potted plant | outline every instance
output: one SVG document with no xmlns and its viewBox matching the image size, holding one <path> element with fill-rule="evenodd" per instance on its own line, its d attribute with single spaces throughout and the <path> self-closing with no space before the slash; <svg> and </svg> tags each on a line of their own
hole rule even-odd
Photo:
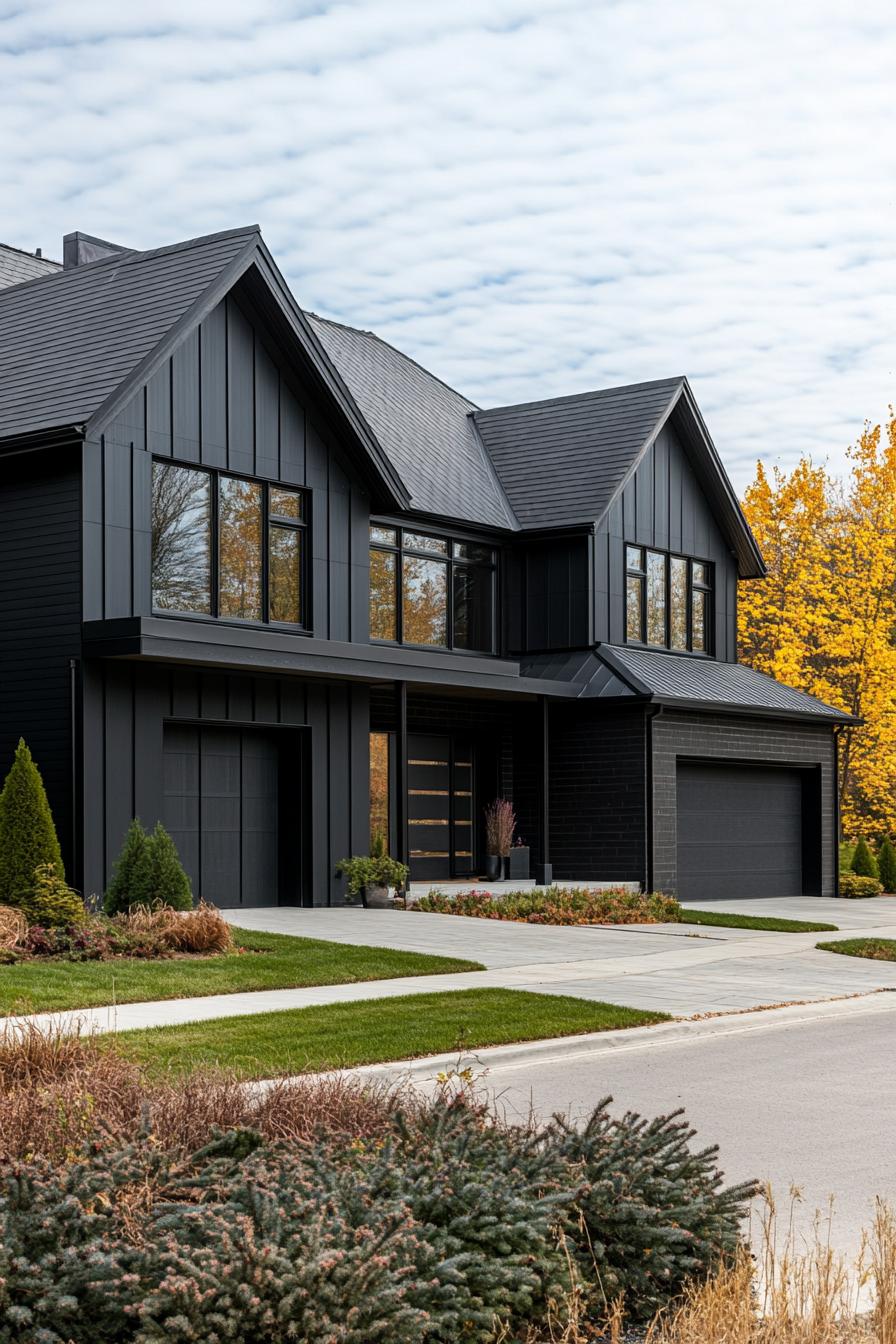
<svg viewBox="0 0 896 1344">
<path fill-rule="evenodd" d="M 499 878 L 505 865 L 509 858 L 516 821 L 516 817 L 511 803 L 507 799 L 497 798 L 485 809 L 487 858 L 486 865 L 486 875 L 489 880 L 493 881 Z"/>
<path fill-rule="evenodd" d="M 511 880 L 524 880 L 530 877 L 530 848 L 519 835 L 514 842 L 509 853 L 508 875 Z"/>
<path fill-rule="evenodd" d="M 360 896 L 364 908 L 390 908 L 392 904 L 389 888 L 402 889 L 408 880 L 409 869 L 406 865 L 390 857 L 386 852 L 385 841 L 381 835 L 374 834 L 371 844 L 371 854 L 366 856 L 355 856 L 341 860 L 337 866 L 337 874 L 346 877 L 346 899 Z"/>
</svg>

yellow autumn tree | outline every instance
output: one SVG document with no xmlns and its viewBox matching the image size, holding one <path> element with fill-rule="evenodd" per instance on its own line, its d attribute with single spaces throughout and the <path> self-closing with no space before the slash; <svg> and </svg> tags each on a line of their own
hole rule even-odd
<svg viewBox="0 0 896 1344">
<path fill-rule="evenodd" d="M 789 474 L 775 469 L 770 480 L 761 463 L 743 504 L 770 571 L 766 580 L 741 586 L 739 626 L 742 660 L 865 720 L 862 726 L 842 733 L 839 783 L 844 832 L 853 836 L 865 831 L 881 834 L 896 831 L 896 418 L 892 416 L 885 427 L 868 425 L 849 454 L 850 471 L 842 484 L 804 458 Z"/>
</svg>

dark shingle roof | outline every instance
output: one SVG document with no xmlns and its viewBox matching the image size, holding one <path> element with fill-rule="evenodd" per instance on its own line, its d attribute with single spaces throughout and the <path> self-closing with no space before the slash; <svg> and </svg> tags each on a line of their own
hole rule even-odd
<svg viewBox="0 0 896 1344">
<path fill-rule="evenodd" d="M 150 251 L 123 253 L 85 265 L 64 270 L 0 291 L 0 437 L 86 422 L 168 333 L 239 254 L 255 242 L 259 231 L 253 226 Z"/>
<path fill-rule="evenodd" d="M 662 704 L 686 704 L 769 715 L 796 716 L 832 722 L 855 722 L 853 717 L 805 693 L 783 684 L 748 666 L 619 646 L 600 645 L 598 651 L 604 662 L 615 672 L 627 680 L 635 692 Z"/>
<path fill-rule="evenodd" d="M 520 663 L 521 676 L 555 683 L 568 689 L 568 693 L 579 698 L 630 698 L 636 694 L 630 686 L 602 660 L 594 649 L 564 650 L 522 656 Z"/>
<path fill-rule="evenodd" d="M 470 418 L 475 405 L 373 333 L 354 329 L 308 313 L 307 317 L 362 412 L 410 492 L 414 510 L 500 528 L 515 528 L 517 524 Z"/>
<path fill-rule="evenodd" d="M 0 244 L 0 289 L 16 285 L 44 275 L 57 272 L 61 269 L 62 264 L 4 244 Z"/>
<path fill-rule="evenodd" d="M 477 411 L 474 419 L 506 494 L 522 526 L 559 526 L 599 520 L 683 385 L 683 378 L 669 379 L 519 405 Z"/>
</svg>

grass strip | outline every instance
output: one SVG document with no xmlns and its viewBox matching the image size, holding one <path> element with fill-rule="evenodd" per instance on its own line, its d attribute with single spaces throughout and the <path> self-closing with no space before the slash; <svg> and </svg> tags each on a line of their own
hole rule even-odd
<svg viewBox="0 0 896 1344">
<path fill-rule="evenodd" d="M 876 938 L 854 938 L 832 942 L 815 944 L 817 949 L 849 956 L 884 961 L 896 961 L 896 940 Z"/>
<path fill-rule="evenodd" d="M 0 1015 L 81 1008 L 238 992 L 362 982 L 407 976 L 465 972 L 485 969 L 480 963 L 455 958 L 341 943 L 233 928 L 235 940 L 250 951 L 206 958 L 151 961 L 127 957 L 111 961 L 32 961 L 0 966 Z"/>
<path fill-rule="evenodd" d="M 838 926 L 828 923 L 796 920 L 767 916 L 753 916 L 730 913 L 689 909 L 682 909 L 680 922 L 685 924 L 750 929 L 765 931 L 798 933 L 805 932 L 829 932 L 838 931 Z"/>
<path fill-rule="evenodd" d="M 648 1025 L 669 1019 L 668 1015 L 564 996 L 494 988 L 485 988 L 366 1000 L 116 1033 L 114 1042 L 154 1074 L 172 1072 L 182 1075 L 207 1066 L 220 1067 L 247 1079 L 321 1071 L 510 1043 Z"/>
</svg>

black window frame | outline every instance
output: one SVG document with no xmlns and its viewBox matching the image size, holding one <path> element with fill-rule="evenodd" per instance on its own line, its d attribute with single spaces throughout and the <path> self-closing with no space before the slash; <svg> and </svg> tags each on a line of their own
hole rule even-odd
<svg viewBox="0 0 896 1344">
<path fill-rule="evenodd" d="M 312 492 L 303 486 L 256 477 L 246 473 L 210 468 L 200 464 L 162 456 L 152 456 L 152 469 L 157 466 L 201 472 L 209 478 L 210 536 L 210 612 L 202 613 L 155 607 L 154 602 L 152 560 L 150 555 L 150 602 L 153 615 L 164 618 L 195 620 L 247 627 L 263 627 L 291 633 L 313 634 L 311 603 L 310 551 Z M 261 591 L 262 618 L 256 619 L 220 614 L 220 484 L 223 479 L 234 479 L 261 487 L 262 502 Z M 270 620 L 270 540 L 272 525 L 299 533 L 299 581 L 300 623 Z M 298 495 L 301 500 L 300 519 L 286 517 L 271 511 L 271 491 L 282 491 Z M 154 488 L 150 483 L 150 501 Z"/>
<path fill-rule="evenodd" d="M 687 555 L 680 552 L 661 550 L 657 547 L 626 541 L 624 545 L 623 557 L 625 581 L 623 586 L 624 616 L 623 626 L 625 643 L 648 649 L 704 658 L 713 656 L 715 644 L 715 617 L 713 600 L 715 571 L 713 562 L 698 556 Z M 664 643 L 659 644 L 648 641 L 648 554 L 661 556 L 664 562 L 665 577 Z M 686 615 L 687 630 L 686 649 L 673 647 L 671 643 L 672 623 L 672 559 L 685 561 L 687 566 Z M 634 639 L 629 635 L 628 620 L 628 591 L 630 579 L 636 579 L 640 587 L 640 638 Z M 705 593 L 704 647 L 695 649 L 693 645 L 693 601 L 695 592 Z M 694 565 L 702 565 L 706 576 L 704 581 L 694 580 Z M 639 551 L 640 563 L 636 566 L 629 564 L 629 551 Z"/>
<path fill-rule="evenodd" d="M 434 652 L 449 652 L 472 656 L 496 656 L 498 647 L 499 548 L 490 541 L 479 538 L 441 532 L 424 525 L 407 524 L 370 518 L 368 550 L 378 550 L 395 556 L 395 621 L 396 637 L 390 640 L 370 635 L 371 643 L 395 647 L 400 646 Z M 446 626 L 447 642 L 443 644 L 422 644 L 404 639 L 404 555 L 438 562 L 446 566 Z M 454 566 L 465 569 L 477 569 L 490 572 L 492 585 L 490 648 L 474 649 L 456 645 L 454 621 Z M 427 537 L 446 545 L 444 553 L 405 545 L 405 535 Z M 463 546 L 478 546 L 491 553 L 491 561 L 468 559 L 456 554 L 456 549 Z M 395 544 L 373 539 L 374 529 L 392 532 L 397 539 Z"/>
</svg>

